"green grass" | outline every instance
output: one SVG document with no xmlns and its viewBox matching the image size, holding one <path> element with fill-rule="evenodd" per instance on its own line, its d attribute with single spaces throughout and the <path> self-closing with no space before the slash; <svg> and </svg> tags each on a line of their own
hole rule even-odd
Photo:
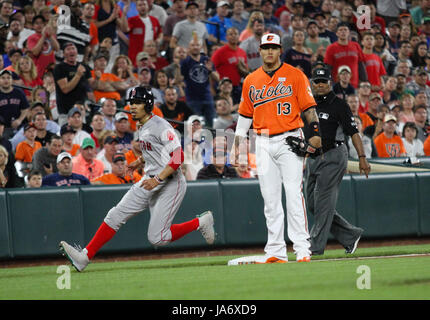
<svg viewBox="0 0 430 320">
<path fill-rule="evenodd" d="M 57 289 L 57 279 L 62 275 L 57 273 L 57 266 L 47 266 L 20 268 L 4 268 L 0 270 L 0 299 L 154 299 L 158 300 L 171 299 L 189 300 L 216 299 L 226 300 L 267 299 L 281 300 L 291 299 L 430 299 L 430 257 L 410 257 L 355 259 L 336 261 L 326 260 L 347 257 L 342 250 L 328 250 L 324 256 L 316 256 L 311 263 L 297 263 L 262 265 L 227 266 L 227 261 L 239 256 L 208 257 L 100 263 L 91 263 L 84 272 L 80 273 L 71 268 L 71 290 L 61 290 Z M 430 245 L 415 245 L 409 246 L 370 248 L 359 249 L 352 257 L 372 257 L 388 255 L 430 253 Z M 358 290 L 356 283 L 361 274 L 357 273 L 357 268 L 363 265 L 368 266 L 371 272 L 370 277 L 371 289 Z M 294 256 L 290 255 L 289 259 L 294 262 Z M 64 266 L 69 264 L 64 259 Z"/>
</svg>

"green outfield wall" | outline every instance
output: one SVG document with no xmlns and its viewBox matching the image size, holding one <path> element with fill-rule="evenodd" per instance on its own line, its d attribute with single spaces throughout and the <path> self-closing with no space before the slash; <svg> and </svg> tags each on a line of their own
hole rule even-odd
<svg viewBox="0 0 430 320">
<path fill-rule="evenodd" d="M 109 209 L 115 205 L 131 186 L 117 185 L 115 186 L 98 186 L 26 189 L 11 189 L 0 191 L 0 259 L 5 260 L 33 257 L 51 257 L 59 254 L 58 243 L 63 240 L 85 246 L 93 236 Z M 346 219 L 366 230 L 362 238 L 371 239 L 393 237 L 421 237 L 430 235 L 430 172 L 420 173 L 372 174 L 368 179 L 358 175 L 346 175 L 342 182 L 337 209 Z M 264 206 L 257 179 L 234 179 L 232 180 L 214 180 L 189 182 L 186 195 L 179 211 L 174 219 L 174 223 L 180 223 L 193 218 L 202 211 L 213 210 L 217 237 L 215 247 L 265 245 L 267 234 L 263 210 Z M 199 232 L 194 232 L 165 247 L 154 249 L 147 239 L 147 232 L 150 215 L 147 210 L 130 220 L 99 253 L 148 252 L 178 249 L 201 248 L 207 246 Z M 309 230 L 312 226 L 313 220 L 312 213 L 308 212 Z"/>
</svg>

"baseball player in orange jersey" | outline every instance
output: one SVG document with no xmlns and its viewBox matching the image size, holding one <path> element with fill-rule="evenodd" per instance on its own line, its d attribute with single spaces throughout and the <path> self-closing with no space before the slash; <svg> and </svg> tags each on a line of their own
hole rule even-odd
<svg viewBox="0 0 430 320">
<path fill-rule="evenodd" d="M 235 135 L 235 142 L 234 147 L 237 151 L 252 124 L 257 134 L 256 139 L 256 156 L 257 172 L 261 191 L 264 201 L 264 211 L 268 233 L 267 243 L 265 247 L 265 254 L 258 263 L 283 263 L 288 261 L 284 232 L 284 213 L 282 205 L 282 184 L 286 193 L 288 237 L 293 243 L 293 248 L 298 262 L 309 262 L 311 253 L 304 198 L 302 192 L 303 171 L 306 159 L 294 153 L 286 142 L 286 138 L 290 136 L 303 138 L 301 112 L 312 129 L 313 135 L 309 140 L 309 144 L 316 149 L 321 147 L 321 138 L 319 132 L 319 122 L 315 109 L 316 103 L 313 97 L 308 79 L 302 71 L 290 65 L 281 62 L 280 57 L 282 53 L 280 38 L 277 34 L 269 34 L 263 35 L 260 46 L 260 52 L 264 65 L 247 76 L 243 84 L 242 97 L 239 108 L 239 117 Z"/>
</svg>

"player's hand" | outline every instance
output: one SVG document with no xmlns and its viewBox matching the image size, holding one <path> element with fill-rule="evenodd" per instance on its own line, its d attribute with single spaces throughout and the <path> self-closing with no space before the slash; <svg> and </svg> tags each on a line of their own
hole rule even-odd
<svg viewBox="0 0 430 320">
<path fill-rule="evenodd" d="M 359 160 L 359 166 L 360 174 L 364 173 L 366 176 L 367 179 L 368 177 L 369 172 L 370 174 L 371 168 L 366 158 L 362 157 L 360 157 Z"/>
<path fill-rule="evenodd" d="M 311 146 L 317 148 L 317 149 L 322 147 L 321 137 L 319 136 L 314 136 L 310 138 L 309 141 L 308 141 Z"/>
<path fill-rule="evenodd" d="M 149 178 L 151 179 L 147 179 L 142 182 L 141 187 L 144 187 L 144 189 L 149 191 L 153 189 L 159 185 L 159 182 L 154 178 Z"/>
</svg>

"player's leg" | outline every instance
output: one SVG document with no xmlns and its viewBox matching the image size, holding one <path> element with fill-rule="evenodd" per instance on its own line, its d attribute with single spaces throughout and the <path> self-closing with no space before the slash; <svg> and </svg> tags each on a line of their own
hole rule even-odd
<svg viewBox="0 0 430 320">
<path fill-rule="evenodd" d="M 257 171 L 261 193 L 264 200 L 264 211 L 268 233 L 267 243 L 264 249 L 267 258 L 274 257 L 283 260 L 287 260 L 287 253 L 284 235 L 284 211 L 282 205 L 282 184 L 280 172 L 272 156 L 272 151 L 276 154 L 276 146 L 273 145 L 268 138 L 257 136 L 256 141 L 256 159 Z"/>
<path fill-rule="evenodd" d="M 133 185 L 116 206 L 110 209 L 103 222 L 87 246 L 82 251 L 78 248 L 71 246 L 64 241 L 60 241 L 60 248 L 73 265 L 78 271 L 82 271 L 87 266 L 89 262 L 100 249 L 104 245 L 113 238 L 113 237 L 122 225 L 126 223 L 129 219 L 145 209 L 148 205 L 150 194 L 150 192 L 140 187 L 139 183 Z"/>
<path fill-rule="evenodd" d="M 189 233 L 195 230 L 200 230 L 208 243 L 212 244 L 214 240 L 213 221 L 213 217 L 211 212 L 207 211 L 199 217 L 190 220 L 179 224 L 172 224 L 175 216 L 180 207 L 186 192 L 186 182 L 183 174 L 179 174 L 167 182 L 164 188 L 151 199 L 149 206 L 151 215 L 148 230 L 148 239 L 154 246 L 161 246 L 177 240 Z"/>
<path fill-rule="evenodd" d="M 118 204 L 109 210 L 103 222 L 92 239 L 86 247 L 88 251 L 88 257 L 91 259 L 100 249 L 106 243 L 113 237 L 120 228 L 123 225 L 131 218 L 141 212 L 148 207 L 149 199 L 151 192 L 146 190 L 140 186 L 139 182 L 131 187 L 129 191 L 125 194 Z"/>
<path fill-rule="evenodd" d="M 279 156 L 276 160 L 281 172 L 286 195 L 287 221 L 288 229 L 287 228 L 288 237 L 293 243 L 293 249 L 296 255 L 297 261 L 309 261 L 310 255 L 311 253 L 309 249 L 310 245 L 309 240 L 309 235 L 306 209 L 304 197 L 302 192 L 303 184 L 303 172 L 305 163 L 305 159 L 294 154 L 282 140 L 279 147 Z"/>
</svg>

